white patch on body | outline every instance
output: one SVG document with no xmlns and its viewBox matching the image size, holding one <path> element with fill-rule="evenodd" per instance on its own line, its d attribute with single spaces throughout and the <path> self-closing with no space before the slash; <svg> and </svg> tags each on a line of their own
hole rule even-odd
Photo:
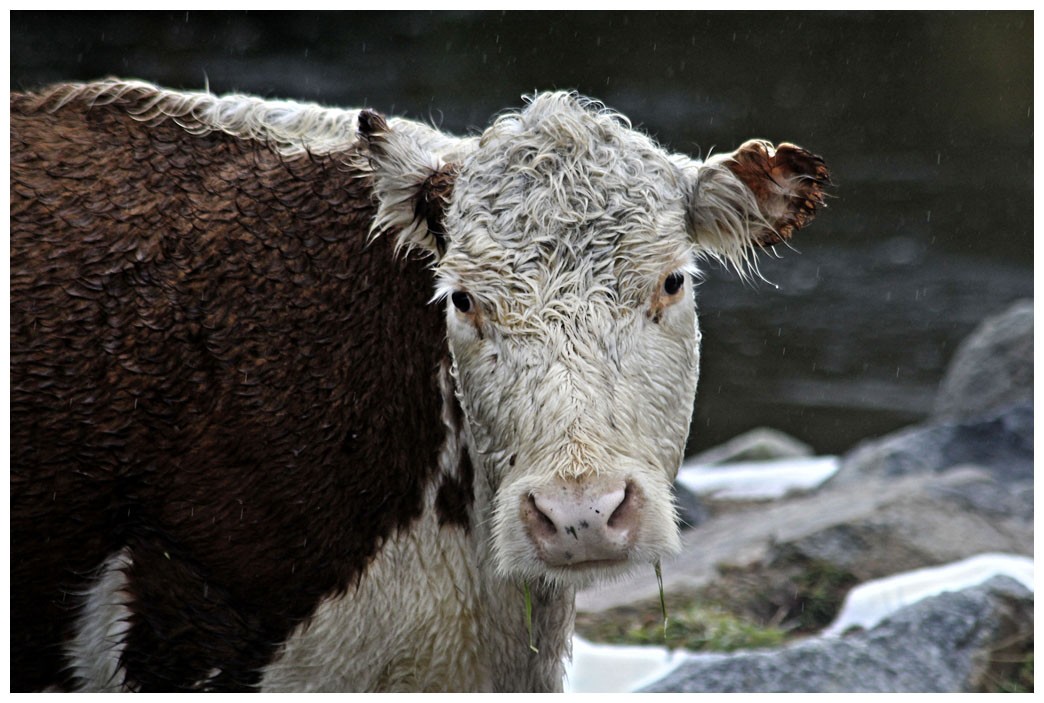
<svg viewBox="0 0 1044 703">
<path fill-rule="evenodd" d="M 126 570 L 132 565 L 129 551 L 125 549 L 109 557 L 102 566 L 95 582 L 84 594 L 80 615 L 76 620 L 74 637 L 64 647 L 73 674 L 79 679 L 83 690 L 97 692 L 110 692 L 126 690 L 126 672 L 122 669 L 121 661 L 130 615 Z"/>
</svg>

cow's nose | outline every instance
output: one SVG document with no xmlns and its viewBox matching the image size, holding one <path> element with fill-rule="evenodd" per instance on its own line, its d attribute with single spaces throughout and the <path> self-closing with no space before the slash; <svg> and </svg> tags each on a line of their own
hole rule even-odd
<svg viewBox="0 0 1044 703">
<path fill-rule="evenodd" d="M 543 561 L 552 566 L 570 566 L 588 562 L 624 560 L 637 537 L 640 514 L 641 496 L 633 483 L 622 481 L 608 486 L 555 484 L 529 494 L 522 511 L 523 521 L 530 537 Z"/>
</svg>

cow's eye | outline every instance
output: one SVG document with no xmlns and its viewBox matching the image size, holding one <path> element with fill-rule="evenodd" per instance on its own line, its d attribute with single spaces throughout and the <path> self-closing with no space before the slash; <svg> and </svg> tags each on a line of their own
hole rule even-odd
<svg viewBox="0 0 1044 703">
<path fill-rule="evenodd" d="M 451 294 L 451 300 L 454 306 L 462 313 L 467 313 L 471 311 L 473 306 L 471 297 L 468 293 L 461 291 L 456 291 Z"/>
<path fill-rule="evenodd" d="M 685 277 L 684 273 L 680 272 L 674 272 L 667 276 L 663 285 L 664 292 L 669 296 L 676 294 L 682 287 L 684 283 Z"/>
</svg>

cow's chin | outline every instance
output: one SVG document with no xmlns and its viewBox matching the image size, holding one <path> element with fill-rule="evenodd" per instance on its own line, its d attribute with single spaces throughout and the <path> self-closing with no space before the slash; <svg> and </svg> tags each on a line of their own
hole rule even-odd
<svg viewBox="0 0 1044 703">
<path fill-rule="evenodd" d="M 631 577 L 641 578 L 644 573 L 651 579 L 655 579 L 655 563 L 677 553 L 680 547 L 680 537 L 677 527 L 672 523 L 659 534 L 654 534 L 648 541 L 640 540 L 622 558 L 585 560 L 565 565 L 550 563 L 544 559 L 521 527 L 509 535 L 493 536 L 494 559 L 498 574 L 502 577 L 516 582 L 578 589 L 609 584 Z"/>
<path fill-rule="evenodd" d="M 532 554 L 515 556 L 498 552 L 496 561 L 498 573 L 509 580 L 531 584 L 541 583 L 552 587 L 580 589 L 612 583 L 631 576 L 639 576 L 646 571 L 650 579 L 655 578 L 654 566 L 661 555 L 642 553 L 623 559 L 585 561 L 566 566 L 549 564 Z"/>
<path fill-rule="evenodd" d="M 541 565 L 542 575 L 545 582 L 580 589 L 595 585 L 600 585 L 615 582 L 633 574 L 639 574 L 646 569 L 653 578 L 654 568 L 652 563 L 627 560 L 594 560 L 569 566 L 561 566 Z"/>
</svg>

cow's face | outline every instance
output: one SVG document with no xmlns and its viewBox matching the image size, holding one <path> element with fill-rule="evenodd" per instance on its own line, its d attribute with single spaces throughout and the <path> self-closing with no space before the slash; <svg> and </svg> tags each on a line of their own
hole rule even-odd
<svg viewBox="0 0 1044 703">
<path fill-rule="evenodd" d="M 610 577 L 675 551 L 679 544 L 671 486 L 683 456 L 698 376 L 699 340 L 692 281 L 698 256 L 711 254 L 743 267 L 752 243 L 774 243 L 810 218 L 826 176 L 821 162 L 799 149 L 750 142 L 729 158 L 703 165 L 665 152 L 621 118 L 567 93 L 538 95 L 524 111 L 503 116 L 449 165 L 369 115 L 362 119 L 362 131 L 373 151 L 380 208 L 375 229 L 397 231 L 402 244 L 425 247 L 436 255 L 437 295 L 445 306 L 456 391 L 466 417 L 471 457 L 494 497 L 490 516 L 496 562 L 502 575 L 582 585 L 597 577 Z"/>
</svg>

